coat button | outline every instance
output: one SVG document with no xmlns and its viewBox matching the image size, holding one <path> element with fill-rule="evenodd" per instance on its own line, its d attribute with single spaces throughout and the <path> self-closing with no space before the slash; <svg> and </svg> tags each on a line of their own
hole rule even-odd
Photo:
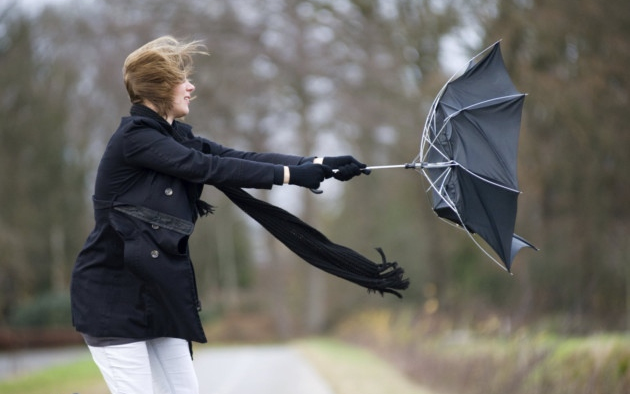
<svg viewBox="0 0 630 394">
<path fill-rule="evenodd" d="M 156 230 L 160 228 L 160 226 L 156 224 L 152 224 L 152 225 L 151 227 Z"/>
<path fill-rule="evenodd" d="M 159 257 L 159 251 L 155 250 L 152 250 L 150 253 L 152 258 L 154 258 L 154 259 Z"/>
<path fill-rule="evenodd" d="M 169 187 L 164 190 L 164 192 L 166 196 L 170 196 L 173 195 L 173 189 Z"/>
</svg>

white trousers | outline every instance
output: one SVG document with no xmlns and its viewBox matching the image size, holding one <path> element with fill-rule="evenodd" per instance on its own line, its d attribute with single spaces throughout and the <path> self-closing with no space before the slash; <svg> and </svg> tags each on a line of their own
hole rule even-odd
<svg viewBox="0 0 630 394">
<path fill-rule="evenodd" d="M 120 345 L 97 347 L 88 346 L 95 362 L 98 366 L 112 394 L 199 394 L 198 383 L 187 341 L 174 338 L 158 338 L 150 340 Z"/>
</svg>

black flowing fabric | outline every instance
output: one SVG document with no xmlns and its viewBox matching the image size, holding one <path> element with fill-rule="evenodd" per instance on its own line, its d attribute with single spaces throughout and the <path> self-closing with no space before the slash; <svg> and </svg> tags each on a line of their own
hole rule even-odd
<svg viewBox="0 0 630 394">
<path fill-rule="evenodd" d="M 376 248 L 382 259 L 382 263 L 378 264 L 373 262 L 355 251 L 344 246 L 333 243 L 324 235 L 287 211 L 266 202 L 257 199 L 240 188 L 227 186 L 217 186 L 224 194 L 242 210 L 259 223 L 276 238 L 291 250 L 307 262 L 324 271 L 364 287 L 371 291 L 382 293 L 390 293 L 402 298 L 398 291 L 407 289 L 410 281 L 404 277 L 404 270 L 395 262 L 387 262 L 384 254 L 380 248 Z"/>
</svg>

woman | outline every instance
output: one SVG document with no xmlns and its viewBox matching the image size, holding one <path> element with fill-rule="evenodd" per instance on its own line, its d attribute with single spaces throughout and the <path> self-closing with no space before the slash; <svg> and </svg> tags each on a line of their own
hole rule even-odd
<svg viewBox="0 0 630 394">
<path fill-rule="evenodd" d="M 198 314 L 200 309 L 193 268 L 189 255 L 188 240 L 198 216 L 209 213 L 213 207 L 198 199 L 204 185 L 269 189 L 275 185 L 289 184 L 316 189 L 326 177 L 347 180 L 360 174 L 365 165 L 350 156 L 315 158 L 269 153 L 241 152 L 193 135 L 190 126 L 177 120 L 189 113 L 189 106 L 195 87 L 188 79 L 192 66 L 192 55 L 202 53 L 199 42 L 180 42 L 167 35 L 148 43 L 129 55 L 123 66 L 124 81 L 132 104 L 130 116 L 124 117 L 109 142 L 99 165 L 95 184 L 94 203 L 95 226 L 78 256 L 73 271 L 71 289 L 73 324 L 83 336 L 112 393 L 198 393 L 197 380 L 191 362 L 190 341 L 207 342 Z"/>
</svg>

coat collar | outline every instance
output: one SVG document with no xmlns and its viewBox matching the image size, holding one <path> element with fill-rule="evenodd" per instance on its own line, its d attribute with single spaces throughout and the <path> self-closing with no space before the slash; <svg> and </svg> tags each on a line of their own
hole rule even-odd
<svg viewBox="0 0 630 394">
<path fill-rule="evenodd" d="M 135 116 L 146 117 L 154 120 L 160 122 L 163 126 L 173 127 L 165 119 L 153 110 L 145 105 L 139 104 L 133 104 L 130 110 L 130 115 Z"/>
<path fill-rule="evenodd" d="M 155 121 L 170 135 L 179 142 L 182 142 L 187 139 L 187 135 L 190 131 L 190 126 L 184 123 L 174 120 L 173 124 L 169 124 L 163 117 L 147 106 L 140 104 L 133 104 L 130 110 L 130 115 L 134 116 L 145 117 Z"/>
</svg>

